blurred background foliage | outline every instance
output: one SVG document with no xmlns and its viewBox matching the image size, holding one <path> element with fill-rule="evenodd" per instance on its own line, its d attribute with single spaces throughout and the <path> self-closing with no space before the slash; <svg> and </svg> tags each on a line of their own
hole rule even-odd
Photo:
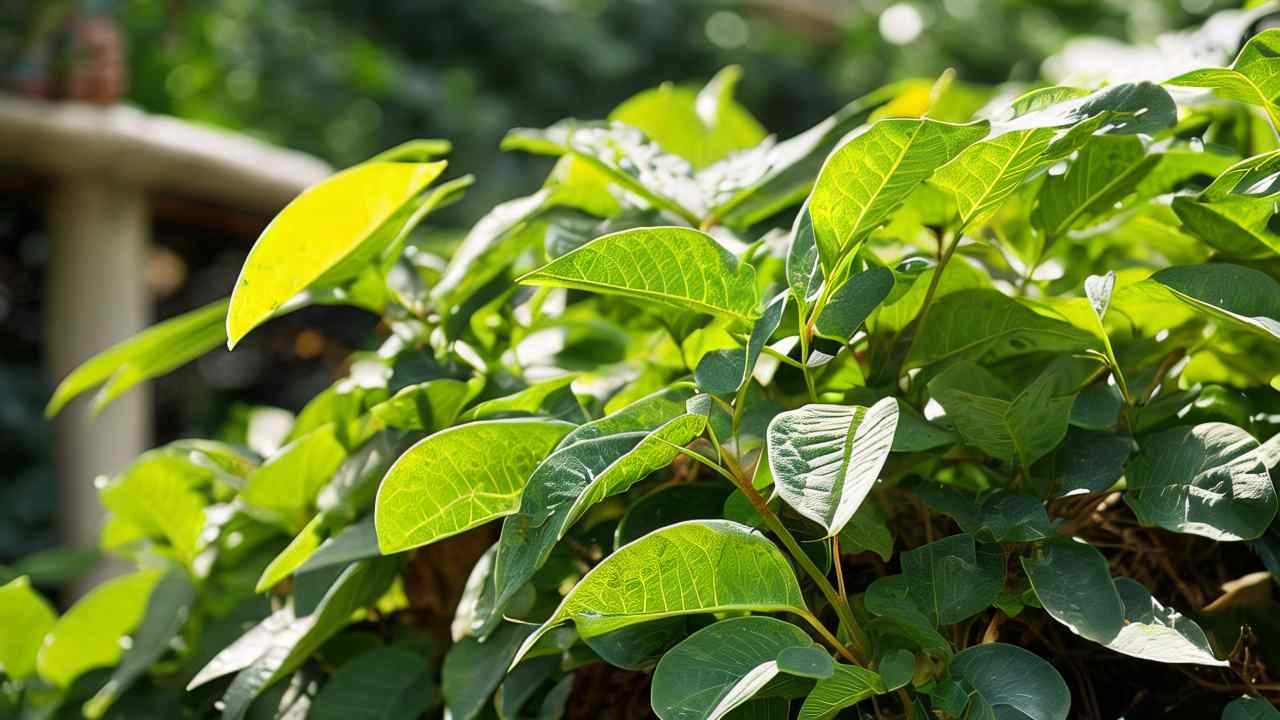
<svg viewBox="0 0 1280 720">
<path fill-rule="evenodd" d="M 499 139 L 511 126 L 544 126 L 569 115 L 595 119 L 636 91 L 668 81 L 701 83 L 727 64 L 743 66 L 738 96 L 769 130 L 783 138 L 807 128 L 853 98 L 894 79 L 934 76 L 951 67 L 964 82 L 1034 81 L 1046 58 L 1085 33 L 1143 43 L 1168 30 L 1194 25 L 1233 0 L 554 0 L 125 0 L 0 0 L 0 79 L 9 91 L 53 97 L 106 95 L 155 112 L 222 127 L 314 154 L 342 168 L 410 137 L 442 137 L 453 141 L 452 171 L 475 173 L 479 181 L 459 204 L 436 218 L 436 227 L 458 231 L 495 204 L 535 188 L 551 165 L 546 159 L 498 152 Z M 39 414 L 55 379 L 43 368 L 42 292 L 47 249 L 36 186 L 0 175 L 0 455 L 0 568 L 55 542 L 51 430 Z M 217 352 L 159 381 L 155 390 L 157 443 L 188 435 L 242 432 L 248 407 L 271 404 L 295 411 L 339 372 L 340 358 L 370 337 L 373 319 L 355 311 L 327 309 L 298 313 L 276 322 L 234 354 Z M 158 320 L 225 294 L 265 218 L 207 214 L 173 202 L 157 208 L 150 268 Z M 42 577 L 51 585 L 83 565 L 57 563 Z M 68 90 L 58 84 L 67 77 L 91 79 Z M 77 24 L 89 19 L 92 32 L 78 34 Z"/>
</svg>

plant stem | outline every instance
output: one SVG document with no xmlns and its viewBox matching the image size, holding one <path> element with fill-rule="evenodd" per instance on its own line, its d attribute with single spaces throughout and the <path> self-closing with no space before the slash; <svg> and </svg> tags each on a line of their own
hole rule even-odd
<svg viewBox="0 0 1280 720">
<path fill-rule="evenodd" d="M 959 233 L 947 233 L 939 240 L 939 261 L 930 279 L 919 315 L 916 320 L 914 332 L 902 357 L 902 361 L 904 365 L 909 358 L 917 340 L 922 334 L 935 295 L 946 267 L 958 247 L 961 237 Z"/>
<path fill-rule="evenodd" d="M 857 658 L 851 654 L 849 650 L 841 644 L 837 638 L 824 626 L 818 618 L 808 611 L 799 615 L 830 645 L 843 657 L 853 663 L 860 664 Z"/>
<path fill-rule="evenodd" d="M 825 575 L 808 556 L 795 538 L 783 524 L 780 519 L 768 506 L 767 502 L 746 478 L 741 476 L 741 470 L 733 473 L 697 452 L 659 438 L 663 442 L 705 465 L 728 480 L 743 493 L 756 511 L 761 515 L 769 529 L 776 535 L 794 559 L 814 582 L 837 614 L 853 645 L 852 650 L 846 650 L 851 661 L 864 667 L 865 635 L 853 616 L 850 606 L 837 592 Z"/>
</svg>

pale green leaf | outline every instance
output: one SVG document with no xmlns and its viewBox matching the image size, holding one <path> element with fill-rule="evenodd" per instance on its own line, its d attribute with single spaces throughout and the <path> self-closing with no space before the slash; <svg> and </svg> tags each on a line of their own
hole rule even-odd
<svg viewBox="0 0 1280 720">
<path fill-rule="evenodd" d="M 124 472 L 100 489 L 100 499 L 106 508 L 149 536 L 166 542 L 180 561 L 190 568 L 202 546 L 200 537 L 206 523 L 205 510 L 207 503 L 201 487 L 214 477 L 211 470 L 191 463 L 179 453 L 162 448 L 142 454 Z"/>
<path fill-rule="evenodd" d="M 759 316 L 760 299 L 753 266 L 732 255 L 707 234 L 690 228 L 672 227 L 655 227 L 626 230 L 603 236 L 520 278 L 524 284 L 581 289 L 659 303 L 668 307 L 722 316 L 733 319 L 752 320 Z"/>
<path fill-rule="evenodd" d="M 36 666 L 41 677 L 57 686 L 66 687 L 79 676 L 90 670 L 115 664 L 123 653 L 122 639 L 136 628 L 143 618 L 151 592 L 164 573 L 159 570 L 148 569 L 108 580 L 83 597 L 55 623 L 46 637 L 37 657 Z"/>
<path fill-rule="evenodd" d="M 369 408 L 369 415 L 387 426 L 400 429 L 433 432 L 443 429 L 456 421 L 463 406 L 472 399 L 477 389 L 474 384 L 452 379 L 437 379 L 404 387 L 391 397 Z"/>
<path fill-rule="evenodd" d="M 640 130 L 665 151 L 686 159 L 696 170 L 722 159 L 731 153 L 755 146 L 765 139 L 766 133 L 752 115 L 733 99 L 733 90 L 742 73 L 738 66 L 728 66 L 720 71 L 700 90 L 667 84 L 640 93 L 623 102 L 610 113 L 609 119 Z"/>
<path fill-rule="evenodd" d="M 95 355 L 66 376 L 58 385 L 45 410 L 46 415 L 51 417 L 61 411 L 72 399 L 91 388 L 105 383 L 94 402 L 94 412 L 99 411 L 134 385 L 172 370 L 214 349 L 226 340 L 224 321 L 229 301 L 224 299 L 162 322 Z"/>
<path fill-rule="evenodd" d="M 768 461 L 779 496 L 800 514 L 823 526 L 829 536 L 837 535 L 849 521 L 879 478 L 879 473 L 889 455 L 898 418 L 898 405 L 894 398 L 886 398 L 869 407 L 829 405 L 809 405 L 777 415 L 768 426 Z"/>
<path fill-rule="evenodd" d="M 1117 635 L 1105 644 L 1110 649 L 1128 655 L 1158 662 L 1177 664 L 1193 664 L 1222 667 L 1229 666 L 1227 661 L 1217 659 L 1203 630 L 1192 620 L 1155 600 L 1147 589 L 1134 580 L 1122 577 L 1115 579 L 1115 586 L 1124 607 L 1124 624 Z"/>
<path fill-rule="evenodd" d="M 37 654 L 46 636 L 57 620 L 57 613 L 44 598 L 32 588 L 28 577 L 21 576 L 0 587 L 0 614 L 6 629 L 0 636 L 0 673 L 16 681 L 22 681 L 35 670 Z"/>
<path fill-rule="evenodd" d="M 318 492 L 331 478 L 347 456 L 347 449 L 339 438 L 339 428 L 333 424 L 326 424 L 294 440 L 250 474 L 240 497 L 250 505 L 288 517 L 303 510 L 315 500 Z"/>
<path fill-rule="evenodd" d="M 252 329 L 274 315 L 285 303 L 320 279 L 350 256 L 359 252 L 380 227 L 443 172 L 445 162 L 426 163 L 372 162 L 358 165 L 336 175 L 305 191 L 280 212 L 258 239 L 246 260 L 234 290 L 226 317 L 229 346 L 233 346 Z"/>
<path fill-rule="evenodd" d="M 415 444 L 392 465 L 379 488 L 375 505 L 375 520 L 380 548 L 387 554 L 434 542 L 515 511 L 529 475 L 572 427 L 570 423 L 541 419 L 515 419 L 473 422 L 441 431 Z"/>
<path fill-rule="evenodd" d="M 1066 172 L 1058 174 L 1051 172 L 1038 193 L 1038 203 L 1031 217 L 1032 222 L 1043 231 L 1050 243 L 1074 228 L 1087 225 L 1106 216 L 1114 211 L 1116 203 L 1135 191 L 1139 184 L 1160 162 L 1160 154 L 1150 153 L 1138 137 L 1121 135 L 1096 137 L 1089 141 L 1072 161 Z"/>
</svg>

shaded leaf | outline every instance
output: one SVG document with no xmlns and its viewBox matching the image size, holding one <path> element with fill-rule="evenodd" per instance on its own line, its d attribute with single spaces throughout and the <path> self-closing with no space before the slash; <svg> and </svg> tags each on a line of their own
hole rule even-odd
<svg viewBox="0 0 1280 720">
<path fill-rule="evenodd" d="M 781 671 L 779 659 L 785 651 L 811 648 L 814 642 L 802 629 L 783 621 L 766 617 L 740 617 L 721 621 L 695 632 L 663 656 L 654 673 L 651 697 L 653 711 L 663 720 L 717 720 L 749 700 Z"/>
<path fill-rule="evenodd" d="M 986 369 L 966 361 L 954 363 L 928 383 L 929 392 L 947 411 L 947 416 L 966 441 L 994 457 L 1019 464 L 1025 468 L 1054 449 L 1066 435 L 1067 423 L 1074 397 L 1058 394 L 1058 383 L 1052 367 L 1047 369 L 1023 391 L 1015 393 Z"/>
<path fill-rule="evenodd" d="M 978 545 L 969 534 L 956 534 L 904 553 L 901 557 L 902 574 L 878 579 L 868 588 L 865 599 L 867 609 L 877 615 L 890 615 L 905 602 L 926 616 L 933 625 L 950 625 L 966 619 L 989 607 L 1003 587 L 1005 574 L 1003 553 L 998 546 Z"/>
<path fill-rule="evenodd" d="M 1017 300 L 992 289 L 967 289 L 954 292 L 936 300 L 924 327 L 917 329 L 918 337 L 907 360 L 908 367 L 922 367 L 956 357 L 988 362 L 1033 352 L 1074 352 L 1096 344 L 1092 335 L 1061 320 L 1039 314 Z"/>
<path fill-rule="evenodd" d="M 1172 531 L 1198 535 L 1220 541 L 1253 540 L 1264 533 L 1277 513 L 1276 493 L 1267 470 L 1258 453 L 1259 443 L 1244 430 L 1228 424 L 1215 422 L 1173 428 L 1142 439 L 1140 451 L 1128 465 L 1125 500 L 1143 524 L 1159 526 Z"/>
<path fill-rule="evenodd" d="M 854 705 L 868 698 L 889 691 L 878 674 L 859 667 L 841 664 L 836 664 L 834 674 L 830 677 L 819 681 L 805 699 L 798 716 L 799 720 L 827 720 L 843 709 Z"/>
<path fill-rule="evenodd" d="M 1065 538 L 1041 544 L 1030 557 L 1023 557 L 1020 561 L 1042 606 L 1052 617 L 1076 634 L 1105 645 L 1117 636 L 1124 624 L 1124 608 L 1111 577 L 1107 561 L 1098 550 L 1087 544 Z"/>
<path fill-rule="evenodd" d="M 989 643 L 968 648 L 954 657 L 951 664 L 951 673 L 969 685 L 975 694 L 970 699 L 971 711 L 982 717 L 1036 720 L 1068 720 L 1071 702 L 1071 695 L 1065 683 L 1053 666 L 1037 656 L 1019 647 L 1000 643 Z"/>
<path fill-rule="evenodd" d="M 434 703 L 427 660 L 416 653 L 394 647 L 381 647 L 361 655 L 340 666 L 318 694 L 307 720 L 414 720 Z"/>
</svg>

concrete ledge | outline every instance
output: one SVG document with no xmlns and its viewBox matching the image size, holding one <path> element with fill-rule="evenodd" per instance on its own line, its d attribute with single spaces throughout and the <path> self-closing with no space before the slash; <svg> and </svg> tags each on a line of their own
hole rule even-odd
<svg viewBox="0 0 1280 720">
<path fill-rule="evenodd" d="M 331 166 L 305 153 L 283 149 L 255 139 L 161 115 L 151 115 L 129 105 L 103 106 L 71 102 L 52 102 L 0 95 L 0 161 L 59 176 L 107 175 L 151 191 L 180 194 L 242 209 L 275 213 L 303 190 L 330 175 Z"/>
</svg>

